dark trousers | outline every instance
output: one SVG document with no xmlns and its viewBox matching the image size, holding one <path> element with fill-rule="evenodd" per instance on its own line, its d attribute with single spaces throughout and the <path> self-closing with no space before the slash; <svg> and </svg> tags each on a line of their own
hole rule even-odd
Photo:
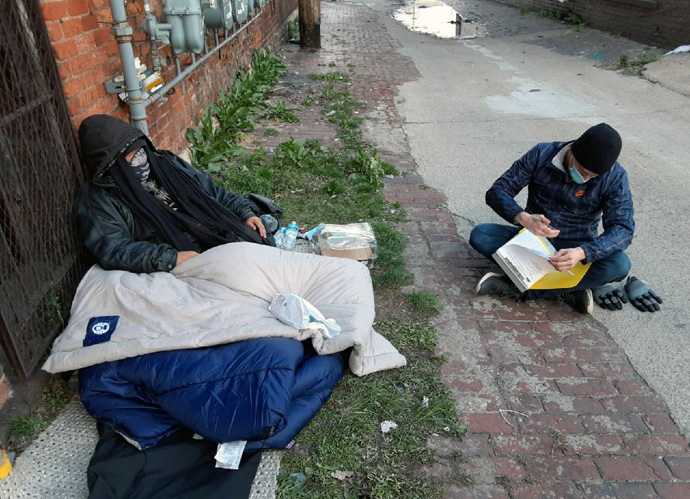
<svg viewBox="0 0 690 499">
<path fill-rule="evenodd" d="M 621 281 L 629 274 L 631 263 L 627 255 L 623 252 L 616 252 L 604 259 L 593 262 L 591 266 L 578 285 L 572 288 L 549 290 L 531 290 L 524 293 L 523 298 L 529 300 L 540 298 L 554 298 L 565 293 L 587 289 L 611 282 Z M 470 238 L 470 245 L 488 259 L 494 263 L 492 255 L 519 232 L 519 227 L 487 223 L 479 225 L 473 229 Z M 578 247 L 584 242 L 556 238 L 550 241 L 557 250 Z"/>
</svg>

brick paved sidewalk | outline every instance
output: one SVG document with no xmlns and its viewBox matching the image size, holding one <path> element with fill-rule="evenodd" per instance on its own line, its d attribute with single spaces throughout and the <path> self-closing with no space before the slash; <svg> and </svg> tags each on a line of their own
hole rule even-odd
<svg viewBox="0 0 690 499">
<path fill-rule="evenodd" d="M 439 334 L 439 352 L 448 360 L 443 369 L 443 380 L 452 392 L 470 431 L 462 443 L 438 436 L 428 443 L 442 458 L 427 471 L 446 486 L 447 497 L 679 497 L 690 498 L 690 455 L 686 439 L 681 436 L 664 403 L 634 370 L 621 348 L 617 346 L 600 324 L 552 301 L 523 304 L 473 295 L 476 280 L 489 269 L 489 264 L 457 235 L 455 223 L 442 194 L 424 186 L 416 171 L 395 107 L 396 86 L 418 77 L 410 60 L 400 55 L 398 44 L 388 34 L 377 14 L 363 5 L 326 2 L 322 4 L 323 49 L 315 53 L 286 48 L 291 80 L 306 83 L 308 73 L 339 70 L 353 63 L 352 96 L 366 103 L 367 129 L 378 141 L 380 156 L 405 172 L 405 176 L 388 180 L 384 193 L 389 200 L 403 204 L 410 220 L 398 225 L 409 238 L 408 263 L 415 276 L 415 288 L 437 290 L 445 308 L 436 322 Z M 296 125 L 279 125 L 295 137 L 318 137 L 333 141 L 334 129 L 316 114 Z M 276 143 L 287 138 L 283 132 Z"/>
</svg>

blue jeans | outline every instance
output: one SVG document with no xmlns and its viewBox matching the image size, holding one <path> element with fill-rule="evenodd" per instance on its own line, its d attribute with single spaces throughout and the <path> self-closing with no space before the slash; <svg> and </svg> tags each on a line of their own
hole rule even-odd
<svg viewBox="0 0 690 499">
<path fill-rule="evenodd" d="M 565 293 L 593 288 L 611 282 L 621 281 L 629 274 L 631 263 L 627 255 L 623 252 L 616 252 L 609 256 L 593 263 L 577 286 L 570 288 L 551 290 L 531 290 L 523 293 L 522 297 L 527 300 L 542 298 L 554 298 Z M 487 223 L 476 226 L 470 236 L 470 245 L 488 259 L 494 263 L 493 253 L 506 243 L 520 231 L 519 227 Z M 558 250 L 565 248 L 575 248 L 581 245 L 583 241 L 576 241 L 557 238 L 551 240 L 554 247 Z"/>
</svg>

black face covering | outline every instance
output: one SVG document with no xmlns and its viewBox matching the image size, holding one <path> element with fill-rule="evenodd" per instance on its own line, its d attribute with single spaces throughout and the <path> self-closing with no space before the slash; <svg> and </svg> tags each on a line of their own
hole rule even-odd
<svg viewBox="0 0 690 499">
<path fill-rule="evenodd" d="M 172 165 L 164 153 L 159 154 L 152 151 L 147 144 L 144 148 L 150 168 L 149 179 L 153 178 L 170 196 L 177 210 L 162 202 L 145 190 L 134 169 L 122 154 L 108 171 L 131 210 L 142 220 L 155 228 L 160 237 L 179 251 L 200 251 L 226 243 L 244 241 L 270 245 L 269 241 L 260 237 L 258 233 L 252 230 L 241 220 L 214 199 L 193 179 Z"/>
</svg>

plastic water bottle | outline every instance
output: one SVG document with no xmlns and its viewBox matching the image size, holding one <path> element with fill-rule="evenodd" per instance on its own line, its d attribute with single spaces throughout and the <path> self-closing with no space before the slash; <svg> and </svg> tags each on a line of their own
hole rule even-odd
<svg viewBox="0 0 690 499">
<path fill-rule="evenodd" d="M 274 238 L 276 245 L 276 247 L 280 249 L 284 249 L 285 247 L 285 228 L 281 228 L 283 229 L 278 230 L 276 234 L 275 233 Z"/>
<path fill-rule="evenodd" d="M 285 236 L 284 245 L 285 249 L 290 250 L 294 248 L 296 244 L 296 241 L 299 230 L 296 221 L 292 221 L 287 227 L 285 232 Z"/>
<path fill-rule="evenodd" d="M 263 214 L 260 218 L 265 228 L 267 234 L 274 234 L 278 228 L 278 222 L 276 218 L 268 214 Z"/>
</svg>

